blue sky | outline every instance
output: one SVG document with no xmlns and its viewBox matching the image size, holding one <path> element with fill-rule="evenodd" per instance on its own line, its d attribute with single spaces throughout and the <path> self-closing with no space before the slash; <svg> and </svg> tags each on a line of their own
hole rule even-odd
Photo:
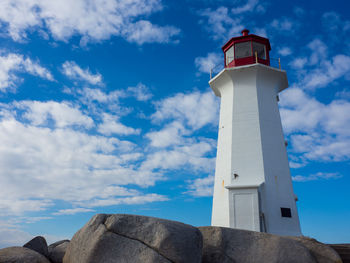
<svg viewBox="0 0 350 263">
<path fill-rule="evenodd" d="M 344 1 L 282 1 L 240 0 L 182 0 L 178 1 L 154 0 L 64 0 L 56 1 L 34 0 L 2 0 L 0 6 L 0 247 L 23 244 L 34 235 L 45 235 L 49 242 L 71 237 L 94 213 L 132 213 L 172 219 L 198 226 L 210 225 L 213 179 L 215 164 L 219 101 L 208 86 L 210 68 L 223 64 L 221 46 L 231 37 L 239 35 L 242 28 L 248 28 L 253 33 L 269 38 L 272 45 L 271 58 L 281 58 L 282 68 L 287 71 L 290 87 L 280 95 L 280 109 L 285 135 L 289 143 L 288 151 L 303 234 L 330 243 L 350 242 L 349 171 L 350 147 L 350 45 L 347 40 L 350 30 L 349 4 Z M 276 59 L 271 64 L 277 66 Z"/>
</svg>

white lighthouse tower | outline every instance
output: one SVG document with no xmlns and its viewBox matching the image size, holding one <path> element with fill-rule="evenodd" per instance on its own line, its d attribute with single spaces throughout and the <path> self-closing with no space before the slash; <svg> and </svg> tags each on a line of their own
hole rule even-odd
<svg viewBox="0 0 350 263">
<path fill-rule="evenodd" d="M 299 220 L 296 205 L 296 197 L 293 191 L 292 183 L 286 149 L 278 106 L 278 93 L 289 87 L 285 71 L 271 67 L 269 58 L 270 44 L 268 39 L 251 34 L 246 30 L 242 30 L 242 36 L 232 38 L 222 48 L 225 55 L 225 67 L 218 75 L 211 79 L 209 83 L 216 96 L 221 97 L 220 115 L 215 178 L 212 215 L 212 225 L 265 232 L 281 235 L 301 235 Z"/>
</svg>

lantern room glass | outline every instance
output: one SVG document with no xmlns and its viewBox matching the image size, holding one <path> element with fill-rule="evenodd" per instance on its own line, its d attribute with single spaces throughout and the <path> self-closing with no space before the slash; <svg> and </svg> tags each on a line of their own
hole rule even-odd
<svg viewBox="0 0 350 263">
<path fill-rule="evenodd" d="M 257 53 L 257 56 L 258 58 L 266 60 L 266 49 L 265 45 L 260 43 L 256 42 L 253 41 L 252 45 L 253 49 L 253 53 L 255 57 L 255 53 Z"/>
<path fill-rule="evenodd" d="M 226 52 L 226 65 L 230 65 L 228 64 L 231 63 L 234 59 L 234 46 L 231 46 Z"/>
<path fill-rule="evenodd" d="M 235 46 L 235 59 L 243 58 L 247 57 L 251 57 L 252 55 L 251 41 L 247 41 L 247 42 L 236 43 Z"/>
</svg>

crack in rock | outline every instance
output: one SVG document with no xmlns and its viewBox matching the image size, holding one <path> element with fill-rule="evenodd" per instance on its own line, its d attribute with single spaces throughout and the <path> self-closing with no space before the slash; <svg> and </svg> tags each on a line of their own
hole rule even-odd
<svg viewBox="0 0 350 263">
<path fill-rule="evenodd" d="M 171 263 L 177 263 L 170 259 L 158 250 L 157 248 L 153 247 L 139 239 L 130 237 L 129 236 L 118 233 L 113 232 L 108 229 L 105 223 L 108 217 L 106 217 L 103 222 L 104 227 L 105 225 L 106 231 L 116 235 L 121 236 L 125 238 L 126 238 L 137 241 L 141 243 L 147 247 L 153 250 L 163 257 Z"/>
</svg>

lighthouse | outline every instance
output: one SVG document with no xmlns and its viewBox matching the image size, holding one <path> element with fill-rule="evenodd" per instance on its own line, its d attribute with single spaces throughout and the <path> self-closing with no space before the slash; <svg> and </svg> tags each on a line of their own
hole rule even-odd
<svg viewBox="0 0 350 263">
<path fill-rule="evenodd" d="M 245 29 L 240 36 L 231 38 L 222 48 L 224 55 L 224 69 L 210 80 L 209 84 L 215 95 L 221 98 L 219 127 L 212 213 L 211 225 L 271 233 L 281 235 L 301 235 L 299 219 L 296 204 L 297 199 L 293 191 L 292 183 L 286 148 L 278 105 L 279 93 L 288 87 L 286 71 L 270 66 L 269 52 L 271 48 L 267 38 L 251 34 Z"/>
</svg>

